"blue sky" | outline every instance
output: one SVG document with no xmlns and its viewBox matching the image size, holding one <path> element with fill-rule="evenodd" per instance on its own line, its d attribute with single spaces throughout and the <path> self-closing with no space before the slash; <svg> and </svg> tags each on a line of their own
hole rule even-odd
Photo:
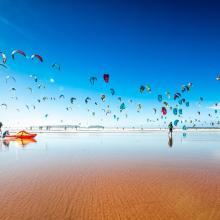
<svg viewBox="0 0 220 220">
<path fill-rule="evenodd" d="M 25 89 L 30 84 L 29 73 L 36 73 L 41 80 L 48 84 L 47 94 L 57 95 L 61 92 L 57 88 L 64 87 L 63 93 L 69 96 L 77 96 L 78 100 L 84 100 L 87 96 L 97 97 L 103 93 L 108 93 L 110 87 L 115 88 L 117 94 L 125 100 L 131 98 L 142 103 L 148 109 L 158 105 L 156 100 L 157 94 L 163 94 L 167 90 L 174 92 L 178 91 L 181 85 L 189 82 L 193 82 L 193 88 L 188 98 L 192 102 L 195 109 L 188 111 L 197 111 L 197 103 L 200 96 L 204 96 L 205 102 L 203 107 L 206 113 L 211 110 L 206 107 L 219 101 L 220 84 L 215 79 L 220 69 L 219 61 L 220 57 L 219 24 L 220 26 L 219 3 L 207 1 L 104 1 L 59 1 L 61 2 L 34 0 L 1 0 L 0 5 L 1 10 L 0 23 L 1 32 L 0 41 L 0 50 L 5 52 L 8 57 L 8 70 L 2 70 L 2 81 L 5 75 L 12 74 L 17 78 L 16 88 L 20 88 L 22 98 L 19 105 L 29 104 L 40 95 L 38 90 L 30 96 Z M 58 123 L 63 117 L 66 122 L 72 117 L 71 123 L 83 121 L 85 124 L 104 123 L 116 126 L 110 118 L 99 121 L 105 116 L 100 116 L 91 119 L 87 112 L 82 112 L 88 107 L 79 101 L 73 113 L 57 110 L 68 103 L 46 104 L 34 113 L 39 123 Z M 45 59 L 43 64 L 36 61 L 30 62 L 18 56 L 14 62 L 9 55 L 13 49 L 21 49 L 29 55 L 37 52 Z M 150 115 L 135 115 L 135 111 L 130 113 L 130 121 L 121 119 L 121 124 L 132 124 L 135 120 L 139 126 Z M 141 95 L 138 91 L 141 84 L 151 84 L 153 93 Z M 15 102 L 4 100 L 13 106 L 2 113 L 7 119 L 9 113 L 14 115 Z M 24 115 L 27 115 L 26 120 L 33 123 L 32 119 L 33 112 L 23 112 L 20 117 L 25 122 Z M 61 72 L 53 72 L 50 67 L 55 61 L 61 65 Z M 110 74 L 110 85 L 106 85 L 102 80 L 102 76 L 106 71 Z M 95 87 L 91 86 L 88 81 L 91 75 L 98 76 L 98 81 Z M 116 112 L 118 105 L 111 96 L 108 102 Z M 41 115 L 48 112 L 52 117 L 45 122 Z M 8 94 L 8 87 L 2 85 L 0 91 Z M 48 82 L 51 77 L 55 79 L 53 86 Z M 8 118 L 5 123 L 11 123 Z"/>
</svg>

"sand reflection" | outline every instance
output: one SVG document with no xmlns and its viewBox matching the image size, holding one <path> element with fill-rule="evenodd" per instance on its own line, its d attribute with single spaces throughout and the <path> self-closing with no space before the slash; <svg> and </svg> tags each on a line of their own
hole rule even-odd
<svg viewBox="0 0 220 220">
<path fill-rule="evenodd" d="M 36 139 L 23 139 L 18 138 L 14 139 L 5 139 L 1 141 L 1 147 L 3 144 L 3 146 L 8 148 L 9 147 L 11 143 L 15 143 L 19 146 L 24 148 L 25 147 L 26 147 L 30 144 L 37 143 Z"/>
</svg>

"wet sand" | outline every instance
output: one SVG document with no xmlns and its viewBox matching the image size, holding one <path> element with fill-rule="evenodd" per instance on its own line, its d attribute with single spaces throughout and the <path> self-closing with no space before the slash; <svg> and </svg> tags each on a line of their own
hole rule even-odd
<svg viewBox="0 0 220 220">
<path fill-rule="evenodd" d="M 210 153 L 205 160 L 201 161 L 206 153 L 199 155 L 190 153 L 182 147 L 175 149 L 155 147 L 158 145 L 151 144 L 156 152 L 150 155 L 151 149 L 143 148 L 142 143 L 149 139 L 149 135 L 142 140 L 135 136 L 134 143 L 139 143 L 134 151 L 130 140 L 127 149 L 124 143 L 120 143 L 112 150 L 107 146 L 105 151 L 99 146 L 105 146 L 104 139 L 97 137 L 91 141 L 91 146 L 86 146 L 90 141 L 86 141 L 82 146 L 76 139 L 72 143 L 78 143 L 77 147 L 68 145 L 72 140 L 64 141 L 63 151 L 59 151 L 61 147 L 56 141 L 55 147 L 48 148 L 49 140 L 45 146 L 41 141 L 38 145 L 31 145 L 23 149 L 11 145 L 8 150 L 1 150 L 1 159 L 4 155 L 4 161 L 1 161 L 0 177 L 0 219 L 14 219 L 18 220 L 35 219 L 116 219 L 176 219 L 189 219 L 220 220 L 220 165 L 218 156 L 210 161 Z M 188 142 L 183 146 L 188 150 Z M 117 136 L 115 142 L 110 144 L 117 144 Z M 194 142 L 196 152 L 198 147 Z"/>
</svg>

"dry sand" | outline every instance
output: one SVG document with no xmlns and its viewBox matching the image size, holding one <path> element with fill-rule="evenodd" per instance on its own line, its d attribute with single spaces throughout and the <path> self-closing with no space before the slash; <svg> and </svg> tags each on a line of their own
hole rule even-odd
<svg viewBox="0 0 220 220">
<path fill-rule="evenodd" d="M 103 168 L 100 161 L 92 166 L 66 166 L 65 162 L 55 166 L 49 164 L 43 169 L 35 168 L 25 168 L 17 169 L 16 173 L 10 173 L 0 178 L 0 219 L 26 220 L 31 219 L 60 219 L 58 220 L 71 219 L 78 220 L 82 219 L 89 220 L 110 219 L 117 220 L 128 219 L 139 220 L 143 219 L 184 220 L 220 220 L 220 168 L 212 169 L 197 167 L 186 169 L 180 166 L 163 167 L 162 165 L 154 166 L 144 166 L 141 164 L 134 166 L 128 163 L 116 164 L 118 163 L 107 164 Z"/>
</svg>

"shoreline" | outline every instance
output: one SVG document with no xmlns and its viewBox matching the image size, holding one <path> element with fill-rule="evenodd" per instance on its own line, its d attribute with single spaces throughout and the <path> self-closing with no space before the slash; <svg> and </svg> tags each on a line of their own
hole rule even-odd
<svg viewBox="0 0 220 220">
<path fill-rule="evenodd" d="M 43 134 L 52 133 L 74 134 L 79 133 L 146 133 L 163 132 L 168 132 L 168 129 L 157 129 L 159 128 L 152 129 L 154 128 L 146 129 L 142 129 L 118 128 L 119 129 L 114 128 L 96 129 L 81 128 L 75 129 L 47 129 L 49 130 L 45 129 L 39 130 L 40 129 L 21 128 L 6 128 L 6 130 L 8 130 L 12 133 L 16 133 L 16 132 L 24 129 L 25 130 L 31 133 Z M 173 133 L 186 133 L 205 132 L 220 132 L 220 129 L 214 128 L 199 128 L 197 129 L 189 129 L 185 130 L 179 129 L 174 129 Z"/>
</svg>

